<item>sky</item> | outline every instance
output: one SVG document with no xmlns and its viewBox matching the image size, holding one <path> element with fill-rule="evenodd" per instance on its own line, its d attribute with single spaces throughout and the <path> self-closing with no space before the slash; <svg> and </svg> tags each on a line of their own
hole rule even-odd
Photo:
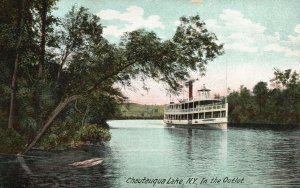
<svg viewBox="0 0 300 188">
<path fill-rule="evenodd" d="M 269 82 L 273 77 L 274 67 L 282 70 L 291 69 L 300 72 L 300 0 L 294 0 L 209 0 L 99 0 L 59 0 L 54 14 L 62 18 L 70 9 L 74 5 L 78 7 L 83 6 L 87 8 L 94 14 L 100 17 L 102 25 L 105 26 L 103 34 L 110 42 L 117 44 L 122 34 L 126 32 L 141 28 L 156 32 L 162 40 L 170 39 L 174 33 L 179 22 L 178 21 L 181 16 L 192 16 L 198 14 L 205 23 L 208 30 L 215 33 L 221 43 L 224 43 L 225 54 L 217 58 L 212 62 L 207 65 L 205 76 L 201 77 L 199 73 L 192 73 L 192 78 L 199 78 L 194 84 L 194 95 L 196 95 L 196 90 L 201 88 L 204 83 L 208 89 L 212 89 L 212 94 L 226 95 L 226 87 L 237 91 L 242 84 L 251 90 L 257 82 L 262 81 Z M 134 80 L 131 88 L 122 88 L 123 93 L 128 96 L 130 102 L 145 104 L 166 104 L 171 100 L 175 101 L 182 98 L 187 98 L 187 92 L 184 90 L 180 96 L 171 96 L 166 92 L 163 84 L 148 80 L 146 83 L 150 89 L 146 91 L 142 89 L 142 83 Z"/>
</svg>

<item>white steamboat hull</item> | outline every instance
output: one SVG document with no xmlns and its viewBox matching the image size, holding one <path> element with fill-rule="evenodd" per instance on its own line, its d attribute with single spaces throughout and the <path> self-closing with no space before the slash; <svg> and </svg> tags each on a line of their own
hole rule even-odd
<svg viewBox="0 0 300 188">
<path fill-rule="evenodd" d="M 172 120 L 164 119 L 164 123 L 165 123 L 167 127 L 174 127 L 185 128 L 189 128 L 208 129 L 227 129 L 227 118 L 213 118 L 209 119 L 203 119 L 185 120 Z"/>
</svg>

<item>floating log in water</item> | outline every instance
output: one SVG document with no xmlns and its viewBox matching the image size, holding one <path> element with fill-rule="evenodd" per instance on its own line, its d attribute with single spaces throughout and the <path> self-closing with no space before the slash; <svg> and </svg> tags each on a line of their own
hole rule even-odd
<svg viewBox="0 0 300 188">
<path fill-rule="evenodd" d="M 33 175 L 32 171 L 30 169 L 27 165 L 23 157 L 24 156 L 22 156 L 19 154 L 17 154 L 17 158 L 21 166 L 28 175 Z"/>
<path fill-rule="evenodd" d="M 72 163 L 68 165 L 70 166 L 80 168 L 85 168 L 94 166 L 102 163 L 104 161 L 100 158 L 95 158 L 91 159 L 83 161 Z"/>
</svg>

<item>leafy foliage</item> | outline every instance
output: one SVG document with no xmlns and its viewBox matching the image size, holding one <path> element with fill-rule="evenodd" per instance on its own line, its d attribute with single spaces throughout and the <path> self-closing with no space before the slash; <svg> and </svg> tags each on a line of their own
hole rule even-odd
<svg viewBox="0 0 300 188">
<path fill-rule="evenodd" d="M 88 125 L 80 127 L 79 132 L 78 130 L 77 135 L 80 141 L 101 142 L 99 141 L 108 141 L 112 138 L 111 137 L 110 133 L 106 130 L 94 124 L 91 125 Z"/>
<path fill-rule="evenodd" d="M 77 147 L 83 144 L 90 143 L 96 144 L 100 142 L 109 141 L 111 137 L 110 133 L 108 129 L 104 128 L 99 124 L 86 124 L 84 125 L 76 124 L 71 120 L 69 119 L 62 124 L 58 124 L 54 123 L 49 130 L 36 146 L 46 150 L 55 149 L 61 149 L 73 147 Z"/>
<path fill-rule="evenodd" d="M 191 71 L 198 71 L 203 75 L 205 71 L 205 65 L 210 61 L 223 54 L 223 44 L 217 44 L 217 38 L 214 34 L 209 32 L 205 27 L 205 23 L 201 20 L 199 16 L 193 16 L 188 18 L 184 16 L 180 18 L 181 23 L 178 27 L 172 39 L 163 41 L 153 32 L 149 32 L 142 29 L 127 33 L 123 36 L 121 41 L 120 46 L 124 51 L 124 57 L 126 60 L 125 66 L 132 65 L 128 68 L 129 70 L 130 76 L 139 76 L 143 80 L 148 77 L 156 80 L 165 82 L 175 92 L 181 88 L 180 82 L 188 80 Z"/>
<path fill-rule="evenodd" d="M 21 150 L 24 149 L 26 143 L 24 138 L 18 133 L 14 130 L 10 129 L 0 129 L 0 143 L 1 141 L 0 148 L 0 153 L 16 153 Z"/>
<path fill-rule="evenodd" d="M 173 38 L 163 41 L 153 32 L 142 29 L 126 33 L 121 39 L 120 45 L 112 44 L 102 36 L 103 27 L 100 23 L 100 18 L 92 14 L 84 7 L 78 8 L 74 7 L 61 19 L 56 18 L 52 14 L 56 0 L 30 1 L 21 1 L 26 3 L 21 8 L 18 1 L 10 1 L 4 0 L 5 10 L 1 7 L 6 14 L 1 11 L 0 40 L 1 49 L 0 54 L 0 68 L 4 71 L 0 76 L 0 105 L 1 128 L 6 127 L 8 113 L 13 111 L 13 127 L 25 140 L 23 145 L 28 145 L 26 152 L 38 142 L 39 147 L 50 148 L 67 146 L 76 141 L 75 137 L 79 134 L 79 140 L 91 139 L 109 140 L 108 132 L 103 130 L 108 128 L 106 120 L 113 117 L 118 110 L 117 104 L 121 103 L 125 98 L 118 87 L 120 84 L 129 85 L 133 78 L 144 80 L 149 78 L 166 83 L 173 92 L 179 91 L 181 87 L 179 83 L 189 78 L 191 71 L 199 71 L 204 74 L 206 64 L 223 53 L 223 45 L 217 43 L 217 37 L 206 29 L 199 16 L 181 18 L 181 24 L 177 29 Z M 10 96 L 15 96 L 13 103 L 16 108 L 12 110 L 9 105 Z M 15 78 L 16 87 L 10 86 L 12 76 Z M 18 36 L 22 40 L 19 47 L 17 40 Z M 20 20 L 24 20 L 24 24 L 20 24 Z"/>
<path fill-rule="evenodd" d="M 241 86 L 239 93 L 235 91 L 229 94 L 228 98 L 229 108 L 229 121 L 233 123 L 249 123 L 272 124 L 299 124 L 300 120 L 300 80 L 298 74 L 295 70 L 291 75 L 292 70 L 281 71 L 276 68 L 274 74 L 275 78 L 271 79 L 271 83 L 275 82 L 277 87 L 273 88 L 268 88 L 266 82 L 259 82 L 254 86 L 252 94 L 247 88 Z"/>
</svg>

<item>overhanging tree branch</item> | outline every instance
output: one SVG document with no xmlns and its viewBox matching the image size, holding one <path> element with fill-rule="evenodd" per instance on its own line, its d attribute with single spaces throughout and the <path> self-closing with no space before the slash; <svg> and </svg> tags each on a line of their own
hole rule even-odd
<svg viewBox="0 0 300 188">
<path fill-rule="evenodd" d="M 45 123 L 44 124 L 42 129 L 40 130 L 35 138 L 23 152 L 21 152 L 21 154 L 25 154 L 26 153 L 32 148 L 45 132 L 51 124 L 52 122 L 63 109 L 71 102 L 75 100 L 80 98 L 82 96 L 78 95 L 74 95 L 69 97 L 68 97 L 63 101 L 58 104 L 58 105 L 52 112 L 48 117 Z"/>
</svg>

